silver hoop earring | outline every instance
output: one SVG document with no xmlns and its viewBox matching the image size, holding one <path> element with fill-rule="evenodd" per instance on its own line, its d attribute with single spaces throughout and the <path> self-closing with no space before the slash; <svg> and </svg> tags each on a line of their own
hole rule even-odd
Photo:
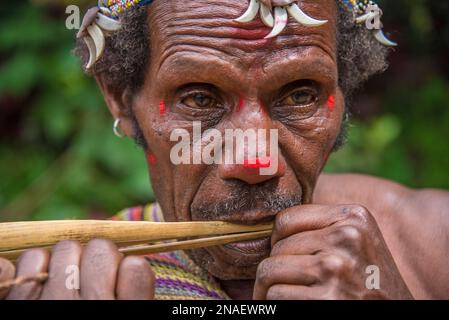
<svg viewBox="0 0 449 320">
<path fill-rule="evenodd" d="M 121 119 L 120 118 L 116 118 L 113 125 L 113 132 L 117 137 L 122 138 L 126 135 L 121 131 L 121 130 L 119 126 L 120 124 Z"/>
</svg>

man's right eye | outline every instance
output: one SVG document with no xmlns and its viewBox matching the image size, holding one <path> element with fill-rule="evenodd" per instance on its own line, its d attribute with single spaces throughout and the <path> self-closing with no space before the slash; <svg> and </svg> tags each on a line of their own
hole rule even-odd
<svg viewBox="0 0 449 320">
<path fill-rule="evenodd" d="M 204 109 L 212 108 L 216 106 L 217 102 L 215 99 L 210 96 L 203 93 L 194 93 L 184 98 L 181 102 L 185 105 L 191 108 Z"/>
</svg>

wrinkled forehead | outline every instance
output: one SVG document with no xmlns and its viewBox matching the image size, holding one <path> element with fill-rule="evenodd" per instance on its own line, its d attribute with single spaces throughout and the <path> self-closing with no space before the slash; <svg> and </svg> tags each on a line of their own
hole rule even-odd
<svg viewBox="0 0 449 320">
<path fill-rule="evenodd" d="M 154 1 L 149 14 L 151 42 L 151 62 L 157 69 L 169 60 L 183 53 L 196 54 L 199 58 L 212 55 L 246 68 L 255 63 L 267 65 L 275 61 L 277 56 L 288 54 L 299 54 L 312 51 L 316 55 L 325 55 L 332 61 L 336 62 L 336 33 L 337 7 L 335 0 L 304 0 L 298 1 L 298 5 L 305 13 L 314 18 L 329 21 L 325 24 L 317 27 L 305 26 L 300 24 L 290 17 L 287 26 L 281 34 L 271 39 L 263 39 L 272 30 L 263 24 L 258 16 L 252 21 L 248 23 L 240 23 L 233 21 L 247 10 L 249 0 L 197 0 L 193 1 L 179 0 L 170 1 Z"/>
</svg>

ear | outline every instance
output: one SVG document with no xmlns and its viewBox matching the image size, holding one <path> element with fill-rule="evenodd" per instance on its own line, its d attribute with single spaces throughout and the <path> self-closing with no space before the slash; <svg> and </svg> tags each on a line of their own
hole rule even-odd
<svg viewBox="0 0 449 320">
<path fill-rule="evenodd" d="M 120 123 L 119 126 L 122 132 L 127 136 L 131 138 L 134 136 L 134 131 L 132 119 L 132 96 L 130 90 L 128 89 L 121 90 L 113 87 L 107 84 L 103 77 L 99 76 L 94 77 L 101 91 L 105 101 L 111 114 L 114 119 L 120 119 Z"/>
</svg>

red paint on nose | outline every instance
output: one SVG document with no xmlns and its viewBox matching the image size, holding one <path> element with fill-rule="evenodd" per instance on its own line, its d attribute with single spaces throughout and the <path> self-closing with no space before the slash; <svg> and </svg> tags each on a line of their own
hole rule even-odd
<svg viewBox="0 0 449 320">
<path fill-rule="evenodd" d="M 270 158 L 268 157 L 258 157 L 254 160 L 256 161 L 250 161 L 256 163 L 250 163 L 249 159 L 245 159 L 243 165 L 246 168 L 266 168 L 270 167 L 271 163 Z"/>
<path fill-rule="evenodd" d="M 147 160 L 150 165 L 155 165 L 157 161 L 156 156 L 152 153 L 148 153 L 147 156 Z"/>
<path fill-rule="evenodd" d="M 333 111 L 335 106 L 335 97 L 331 95 L 328 99 L 327 102 L 328 109 L 331 111 Z"/>
<path fill-rule="evenodd" d="M 237 108 L 236 112 L 237 111 L 238 112 L 243 109 L 243 108 L 245 104 L 245 98 L 242 96 L 239 97 L 239 102 Z"/>
<path fill-rule="evenodd" d="M 166 108 L 165 101 L 163 100 L 161 100 L 159 104 L 159 111 L 161 115 L 164 115 L 165 113 Z"/>
</svg>

